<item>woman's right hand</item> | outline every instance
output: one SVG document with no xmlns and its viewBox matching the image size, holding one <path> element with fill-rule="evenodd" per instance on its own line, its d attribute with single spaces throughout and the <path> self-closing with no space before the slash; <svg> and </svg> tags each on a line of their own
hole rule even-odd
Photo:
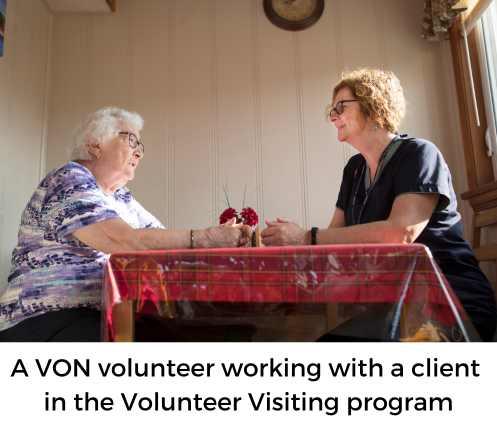
<svg viewBox="0 0 497 426">
<path fill-rule="evenodd" d="M 252 230 L 249 225 L 235 224 L 235 219 L 232 219 L 224 224 L 207 228 L 202 230 L 196 230 L 194 238 L 194 248 L 233 247 L 243 247 L 249 245 L 252 235 Z"/>
</svg>

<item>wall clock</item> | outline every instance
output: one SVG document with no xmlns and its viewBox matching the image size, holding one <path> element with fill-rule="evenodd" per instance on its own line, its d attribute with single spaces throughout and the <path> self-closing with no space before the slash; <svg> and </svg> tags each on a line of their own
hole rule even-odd
<svg viewBox="0 0 497 426">
<path fill-rule="evenodd" d="M 324 9 L 324 0 L 263 0 L 264 11 L 268 19 L 275 25 L 283 29 L 291 31 L 297 31 L 305 29 L 309 27 L 318 21 L 322 14 Z"/>
</svg>

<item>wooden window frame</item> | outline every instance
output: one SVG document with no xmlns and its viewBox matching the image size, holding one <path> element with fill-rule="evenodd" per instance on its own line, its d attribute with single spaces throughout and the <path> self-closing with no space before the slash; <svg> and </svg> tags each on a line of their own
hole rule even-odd
<svg viewBox="0 0 497 426">
<path fill-rule="evenodd" d="M 486 155 L 485 132 L 487 126 L 481 74 L 477 35 L 475 28 L 467 35 L 477 106 L 479 114 L 480 126 L 476 126 L 477 120 L 470 85 L 471 77 L 468 65 L 463 34 L 463 22 L 459 18 L 450 30 L 450 38 L 459 110 L 460 123 L 462 135 L 468 186 L 468 190 L 472 191 L 495 182 L 491 158 Z"/>
<path fill-rule="evenodd" d="M 480 5 L 489 2 L 486 0 L 480 0 L 465 22 L 459 16 L 450 30 L 450 40 L 455 78 L 464 156 L 465 160 L 468 189 L 461 194 L 461 198 L 468 201 L 473 209 L 472 226 L 472 241 L 476 256 L 481 261 L 497 261 L 497 244 L 491 244 L 481 247 L 481 228 L 497 223 L 497 182 L 494 175 L 491 159 L 486 152 L 485 134 L 487 127 L 480 60 L 481 53 L 478 46 L 477 24 L 468 28 L 468 21 L 472 20 Z M 470 31 L 466 33 L 471 64 L 472 76 L 469 69 L 464 37 L 464 24 Z M 477 109 L 480 126 L 477 125 L 477 118 L 471 88 L 471 78 L 473 78 Z"/>
<path fill-rule="evenodd" d="M 106 4 L 107 3 L 109 7 L 112 12 L 116 12 L 116 6 L 117 0 L 106 0 Z"/>
</svg>

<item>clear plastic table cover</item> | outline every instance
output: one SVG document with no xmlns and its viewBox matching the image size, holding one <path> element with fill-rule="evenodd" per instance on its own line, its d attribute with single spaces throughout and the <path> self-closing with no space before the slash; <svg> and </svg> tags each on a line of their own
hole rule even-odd
<svg viewBox="0 0 497 426">
<path fill-rule="evenodd" d="M 479 339 L 460 303 L 440 271 L 427 247 L 418 244 L 406 245 L 341 245 L 216 249 L 147 251 L 112 254 L 106 266 L 103 294 L 102 332 L 105 341 L 145 340 L 160 341 L 471 341 Z"/>
</svg>

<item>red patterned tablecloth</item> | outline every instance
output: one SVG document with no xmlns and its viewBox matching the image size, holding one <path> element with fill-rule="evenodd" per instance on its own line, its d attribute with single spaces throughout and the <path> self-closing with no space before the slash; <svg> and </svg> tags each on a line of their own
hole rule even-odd
<svg viewBox="0 0 497 426">
<path fill-rule="evenodd" d="M 114 308 L 121 303 L 133 301 L 133 312 L 153 314 L 160 311 L 160 303 L 241 303 L 250 305 L 283 303 L 290 304 L 313 304 L 358 305 L 391 304 L 393 313 L 398 312 L 395 320 L 399 320 L 402 306 L 415 306 L 424 323 L 430 322 L 447 327 L 457 328 L 462 340 L 470 339 L 466 328 L 467 317 L 428 250 L 424 245 L 371 245 L 342 245 L 252 248 L 149 251 L 115 254 L 110 257 L 106 267 L 103 296 L 104 320 L 104 335 L 107 340 L 116 340 Z"/>
</svg>

